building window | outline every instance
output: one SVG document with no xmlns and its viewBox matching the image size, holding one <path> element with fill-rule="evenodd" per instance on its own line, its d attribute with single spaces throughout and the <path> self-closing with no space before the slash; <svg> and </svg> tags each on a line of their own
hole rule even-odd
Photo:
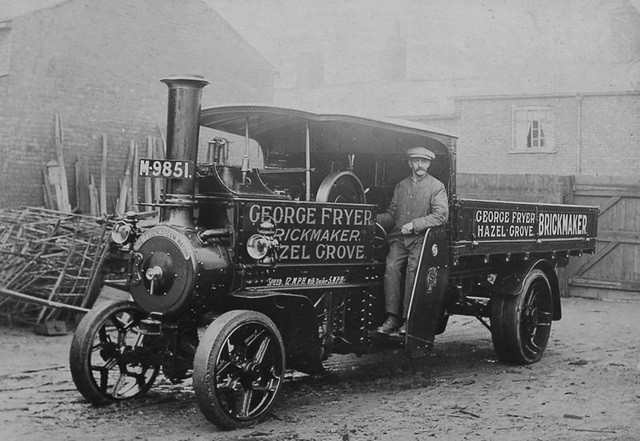
<svg viewBox="0 0 640 441">
<path fill-rule="evenodd" d="M 553 114 L 551 108 L 541 107 L 527 107 L 525 108 L 516 108 L 513 112 L 513 137 L 512 152 L 517 153 L 551 153 L 555 152 L 554 137 L 554 127 Z"/>
<path fill-rule="evenodd" d="M 11 49 L 10 45 L 11 39 L 10 28 L 7 22 L 0 22 L 0 76 L 9 75 Z"/>
</svg>

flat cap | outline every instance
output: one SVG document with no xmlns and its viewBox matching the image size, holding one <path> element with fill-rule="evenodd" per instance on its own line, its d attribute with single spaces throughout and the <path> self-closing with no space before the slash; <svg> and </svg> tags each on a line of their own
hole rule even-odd
<svg viewBox="0 0 640 441">
<path fill-rule="evenodd" d="M 406 152 L 407 157 L 412 158 L 422 158 L 426 159 L 431 160 L 435 159 L 435 154 L 431 151 L 423 147 L 415 147 L 408 149 Z"/>
</svg>

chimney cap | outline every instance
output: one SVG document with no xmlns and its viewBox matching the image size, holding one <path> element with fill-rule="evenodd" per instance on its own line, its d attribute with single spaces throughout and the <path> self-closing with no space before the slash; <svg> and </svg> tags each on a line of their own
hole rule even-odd
<svg viewBox="0 0 640 441">
<path fill-rule="evenodd" d="M 177 75 L 173 74 L 161 79 L 160 81 L 168 85 L 173 84 L 185 83 L 190 84 L 197 83 L 199 87 L 203 87 L 209 84 L 209 83 L 202 75 L 188 74 Z"/>
</svg>

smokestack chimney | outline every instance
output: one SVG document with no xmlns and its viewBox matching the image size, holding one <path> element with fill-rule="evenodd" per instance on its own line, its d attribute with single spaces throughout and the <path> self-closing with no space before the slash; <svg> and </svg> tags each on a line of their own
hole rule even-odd
<svg viewBox="0 0 640 441">
<path fill-rule="evenodd" d="M 160 80 L 168 86 L 168 109 L 166 151 L 166 158 L 170 160 L 187 160 L 197 164 L 197 158 L 202 90 L 208 83 L 203 77 L 196 75 L 186 75 L 184 76 L 171 76 Z M 165 202 L 169 205 L 160 208 L 160 221 L 189 228 L 194 226 L 193 208 L 195 187 L 195 172 L 192 179 L 167 179 L 165 195 Z"/>
</svg>

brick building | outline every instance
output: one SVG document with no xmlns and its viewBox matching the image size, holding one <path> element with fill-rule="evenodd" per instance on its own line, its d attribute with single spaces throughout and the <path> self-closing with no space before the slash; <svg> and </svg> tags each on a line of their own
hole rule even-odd
<svg viewBox="0 0 640 441">
<path fill-rule="evenodd" d="M 637 0 L 581 0 L 493 3 L 453 0 L 374 2 L 355 0 L 347 4 L 336 0 L 314 5 L 312 15 L 305 9 L 287 7 L 287 0 L 270 0 L 248 10 L 242 8 L 242 0 L 208 0 L 279 67 L 275 97 L 276 104 L 324 112 L 342 112 L 410 119 L 459 136 L 458 147 L 459 170 L 466 173 L 580 175 L 637 175 L 640 153 L 638 142 L 640 120 L 640 14 Z M 253 8 L 263 15 L 275 7 L 287 12 L 263 23 L 252 20 Z M 528 123 L 535 120 L 544 127 L 527 148 Z M 259 40 L 262 25 L 281 29 L 269 39 Z"/>
<path fill-rule="evenodd" d="M 640 90 L 619 91 L 508 95 L 464 96 L 455 98 L 455 114 L 448 117 L 418 119 L 429 124 L 453 131 L 459 136 L 458 171 L 465 173 L 516 174 L 583 175 L 638 176 L 640 169 Z"/>
<path fill-rule="evenodd" d="M 583 17 L 584 38 L 594 38 L 591 44 L 583 44 L 577 29 L 572 31 L 575 38 L 562 43 L 572 44 L 583 53 L 575 57 L 554 55 L 555 48 L 549 46 L 546 58 L 542 47 L 534 48 L 529 59 L 513 60 L 514 68 L 495 71 L 492 77 L 474 85 L 470 84 L 460 93 L 454 94 L 452 112 L 448 115 L 415 117 L 411 118 L 451 130 L 459 136 L 458 171 L 469 173 L 512 174 L 540 174 L 566 176 L 639 176 L 640 169 L 640 13 L 629 0 L 595 3 L 593 12 Z M 544 34 L 538 37 L 544 42 Z"/>
<path fill-rule="evenodd" d="M 188 73 L 202 75 L 211 83 L 205 90 L 203 105 L 225 102 L 272 102 L 274 67 L 230 27 L 206 2 L 199 0 L 9 0 L 0 5 L 0 164 L 0 208 L 43 204 L 43 166 L 56 157 L 54 141 L 54 115 L 59 114 L 62 121 L 64 154 L 69 188 L 74 188 L 74 165 L 77 159 L 86 159 L 91 173 L 99 178 L 103 133 L 108 138 L 108 193 L 110 206 L 117 195 L 119 178 L 123 176 L 129 145 L 132 140 L 144 147 L 148 135 L 158 137 L 165 128 L 167 87 L 158 81 L 167 75 Z M 70 205 L 75 206 L 73 191 Z"/>
</svg>

